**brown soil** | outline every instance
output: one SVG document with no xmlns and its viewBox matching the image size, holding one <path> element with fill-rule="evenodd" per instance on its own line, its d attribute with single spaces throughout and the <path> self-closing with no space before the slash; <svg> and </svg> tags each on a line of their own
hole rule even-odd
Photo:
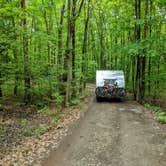
<svg viewBox="0 0 166 166">
<path fill-rule="evenodd" d="M 4 108 L 3 111 L 0 111 L 0 150 L 1 148 L 0 155 L 0 166 L 8 166 L 15 165 L 19 166 L 33 165 L 32 163 L 37 160 L 40 164 L 41 159 L 47 155 L 53 148 L 57 147 L 59 143 L 62 138 L 67 133 L 69 124 L 76 120 L 81 116 L 81 112 L 87 110 L 88 103 L 91 98 L 91 94 L 88 90 L 86 98 L 81 100 L 81 102 L 77 105 L 71 106 L 68 108 L 56 108 L 55 106 L 51 106 L 46 113 L 39 113 L 32 108 L 28 107 L 20 106 L 14 101 L 10 101 Z"/>
</svg>

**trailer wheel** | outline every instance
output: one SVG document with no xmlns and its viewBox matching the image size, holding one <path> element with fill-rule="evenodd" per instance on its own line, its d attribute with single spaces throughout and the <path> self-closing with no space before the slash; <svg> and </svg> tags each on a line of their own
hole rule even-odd
<svg viewBox="0 0 166 166">
<path fill-rule="evenodd" d="M 102 98 L 97 96 L 96 95 L 96 100 L 97 102 L 101 102 L 102 100 Z"/>
</svg>

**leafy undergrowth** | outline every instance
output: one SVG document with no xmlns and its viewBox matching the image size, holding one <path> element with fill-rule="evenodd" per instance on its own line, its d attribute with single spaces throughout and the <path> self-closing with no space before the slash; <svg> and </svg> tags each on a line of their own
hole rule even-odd
<svg viewBox="0 0 166 166">
<path fill-rule="evenodd" d="M 0 150 L 1 148 L 0 157 L 0 161 L 4 156 L 9 154 L 11 150 L 17 147 L 17 146 L 21 146 L 26 140 L 33 139 L 45 133 L 46 133 L 55 128 L 59 128 L 57 126 L 64 122 L 70 116 L 72 116 L 73 112 L 73 111 L 78 112 L 83 109 L 85 105 L 87 105 L 88 100 L 83 98 L 84 99 L 76 100 L 72 103 L 73 105 L 67 108 L 53 106 L 49 106 L 49 108 L 46 104 L 43 108 L 36 110 L 33 109 L 35 108 L 27 107 L 23 107 L 17 106 L 19 105 L 15 103 L 11 103 L 2 110 L 4 111 L 0 111 Z M 90 97 L 89 92 L 88 95 Z"/>
<path fill-rule="evenodd" d="M 164 109 L 165 107 L 154 106 L 154 105 L 147 103 L 146 103 L 143 105 L 147 108 L 148 108 L 155 113 L 155 119 L 161 123 L 166 123 L 166 110 Z"/>
</svg>

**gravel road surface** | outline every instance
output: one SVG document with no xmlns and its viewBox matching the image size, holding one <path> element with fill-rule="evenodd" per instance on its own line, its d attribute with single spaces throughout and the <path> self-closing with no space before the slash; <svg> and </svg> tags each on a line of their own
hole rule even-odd
<svg viewBox="0 0 166 166">
<path fill-rule="evenodd" d="M 165 126 L 163 126 L 154 121 L 150 112 L 145 110 L 144 107 L 133 101 L 117 102 L 102 102 L 98 103 L 94 100 L 86 113 L 83 118 L 82 118 L 73 125 L 69 131 L 68 136 L 65 137 L 59 147 L 49 155 L 51 156 L 43 162 L 43 166 L 166 166 L 166 131 L 164 130 Z"/>
</svg>

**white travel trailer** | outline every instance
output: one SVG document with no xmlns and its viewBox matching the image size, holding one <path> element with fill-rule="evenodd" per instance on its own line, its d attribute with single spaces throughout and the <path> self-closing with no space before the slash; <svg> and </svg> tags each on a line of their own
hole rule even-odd
<svg viewBox="0 0 166 166">
<path fill-rule="evenodd" d="M 109 98 L 107 99 L 113 98 L 122 99 L 120 100 L 124 99 L 125 95 L 125 87 L 124 72 L 120 70 L 115 71 L 111 70 L 100 70 L 96 71 L 96 91 L 95 89 L 96 97 L 97 101 L 99 101 L 104 98 Z"/>
</svg>

